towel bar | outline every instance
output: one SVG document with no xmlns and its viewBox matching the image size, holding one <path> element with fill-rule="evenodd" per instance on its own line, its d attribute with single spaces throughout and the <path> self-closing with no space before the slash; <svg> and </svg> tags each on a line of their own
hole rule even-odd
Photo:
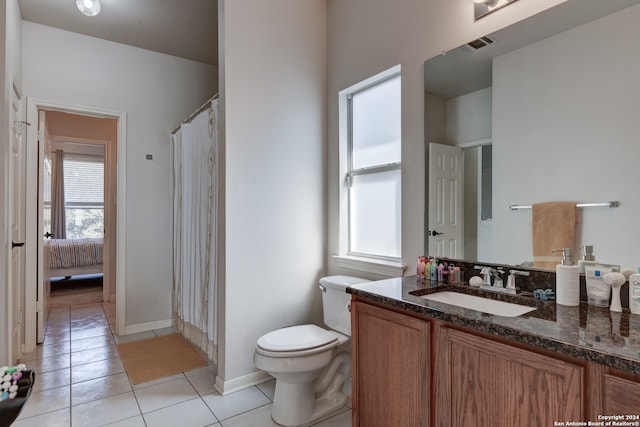
<svg viewBox="0 0 640 427">
<path fill-rule="evenodd" d="M 611 202 L 588 203 L 580 203 L 576 204 L 576 207 L 605 207 L 616 208 L 620 206 L 620 201 L 609 201 Z M 510 210 L 528 209 L 532 209 L 532 205 L 510 205 Z"/>
</svg>

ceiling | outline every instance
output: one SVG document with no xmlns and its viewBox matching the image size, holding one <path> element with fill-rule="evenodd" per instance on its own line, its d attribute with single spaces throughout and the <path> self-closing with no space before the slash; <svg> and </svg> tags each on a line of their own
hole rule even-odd
<svg viewBox="0 0 640 427">
<path fill-rule="evenodd" d="M 212 65 L 217 65 L 218 59 L 217 0 L 101 0 L 102 10 L 100 14 L 94 17 L 86 17 L 78 11 L 75 0 L 18 0 L 23 20 L 124 44 L 192 60 Z"/>
<path fill-rule="evenodd" d="M 476 50 L 467 45 L 462 46 L 425 62 L 425 90 L 447 99 L 453 98 L 492 86 L 492 58 L 568 30 L 577 26 L 608 15 L 639 3 L 639 0 L 619 0 L 613 1 L 591 0 L 570 0 L 488 35 L 494 42 Z"/>
</svg>

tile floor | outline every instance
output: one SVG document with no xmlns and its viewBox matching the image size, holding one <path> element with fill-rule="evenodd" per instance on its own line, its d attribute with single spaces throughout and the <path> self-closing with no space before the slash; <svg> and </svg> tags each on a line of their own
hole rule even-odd
<svg viewBox="0 0 640 427">
<path fill-rule="evenodd" d="M 270 416 L 274 387 L 273 381 L 222 396 L 213 389 L 214 377 L 209 367 L 138 385 L 132 385 L 119 358 L 115 344 L 173 333 L 171 328 L 119 337 L 111 333 L 110 322 L 115 322 L 115 304 L 97 303 L 52 308 L 48 317 L 44 342 L 32 353 L 24 355 L 21 361 L 36 372 L 36 381 L 30 398 L 13 427 L 78 427 L 85 426 L 154 427 L 170 426 L 191 427 L 205 426 L 220 427 L 277 427 Z M 318 427 L 351 427 L 351 410 L 346 407 L 336 415 L 311 425 Z"/>
</svg>

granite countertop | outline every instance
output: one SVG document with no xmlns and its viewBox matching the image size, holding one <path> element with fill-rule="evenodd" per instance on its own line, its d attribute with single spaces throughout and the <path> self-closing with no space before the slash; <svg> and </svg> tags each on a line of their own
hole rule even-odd
<svg viewBox="0 0 640 427">
<path fill-rule="evenodd" d="M 380 304 L 458 325 L 535 347 L 552 351 L 640 375 L 640 315 L 632 314 L 625 308 L 622 313 L 611 312 L 608 308 L 593 307 L 582 301 L 579 307 L 569 307 L 558 305 L 553 301 L 541 301 L 529 296 L 499 294 L 488 291 L 482 291 L 463 284 L 456 285 L 440 283 L 415 276 L 361 283 L 346 289 L 348 293 Z M 420 295 L 447 290 L 482 296 L 536 307 L 536 310 L 518 317 L 504 317 L 424 299 Z"/>
</svg>

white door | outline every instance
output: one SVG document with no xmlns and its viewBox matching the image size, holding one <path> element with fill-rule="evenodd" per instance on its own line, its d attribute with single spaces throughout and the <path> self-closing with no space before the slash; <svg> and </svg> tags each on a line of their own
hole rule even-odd
<svg viewBox="0 0 640 427">
<path fill-rule="evenodd" d="M 438 257 L 463 258 L 463 208 L 462 204 L 463 194 L 463 164 L 462 149 L 457 147 L 433 143 L 429 143 L 429 168 L 428 199 L 429 203 L 428 212 L 428 255 Z"/>
<path fill-rule="evenodd" d="M 10 138 L 11 158 L 9 164 L 10 171 L 9 182 L 11 207 L 10 208 L 10 220 L 12 245 L 8 287 L 9 291 L 9 298 L 11 334 L 10 351 L 11 359 L 10 364 L 16 363 L 21 356 L 24 342 L 25 279 L 26 260 L 24 247 L 26 239 L 26 221 L 25 217 L 26 199 L 26 146 L 24 137 L 26 124 L 23 120 L 20 95 L 14 85 L 10 97 L 10 119 L 11 127 Z"/>
<path fill-rule="evenodd" d="M 51 142 L 47 132 L 46 123 L 46 114 L 44 110 L 38 110 L 38 140 L 39 162 L 38 169 L 39 173 L 38 180 L 38 213 L 39 217 L 38 226 L 40 232 L 39 235 L 38 259 L 43 261 L 38 263 L 37 297 L 36 308 L 36 339 L 38 344 L 44 342 L 44 336 L 46 312 L 46 300 L 50 287 L 49 261 L 46 253 L 44 249 L 44 240 L 52 237 L 51 230 L 51 211 L 50 207 L 45 206 L 45 194 L 51 195 Z M 44 186 L 49 185 L 48 189 Z M 48 180 L 44 178 L 48 176 Z"/>
</svg>

